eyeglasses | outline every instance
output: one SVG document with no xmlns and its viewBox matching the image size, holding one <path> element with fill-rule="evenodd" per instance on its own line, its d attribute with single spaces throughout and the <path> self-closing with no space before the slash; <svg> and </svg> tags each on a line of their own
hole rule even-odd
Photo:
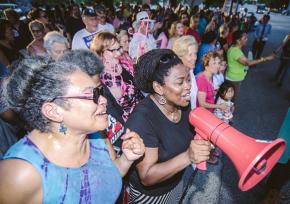
<svg viewBox="0 0 290 204">
<path fill-rule="evenodd" d="M 44 18 L 48 18 L 48 16 L 46 15 L 42 15 L 39 17 Z"/>
<path fill-rule="evenodd" d="M 97 18 L 102 19 L 106 19 L 106 16 L 104 15 L 97 15 Z"/>
<path fill-rule="evenodd" d="M 119 48 L 111 49 L 106 49 L 109 51 L 115 53 L 116 52 L 120 52 L 122 49 L 121 45 Z"/>
<path fill-rule="evenodd" d="M 58 54 L 58 55 L 66 53 L 68 50 L 69 49 L 59 50 L 51 49 L 52 52 Z"/>
<path fill-rule="evenodd" d="M 93 95 L 91 96 L 58 96 L 52 99 L 51 102 L 52 102 L 57 99 L 78 99 L 93 100 L 94 103 L 97 104 L 98 104 L 98 101 L 100 96 L 104 96 L 104 91 L 103 86 L 99 86 L 101 87 L 97 87 L 93 89 Z"/>
<path fill-rule="evenodd" d="M 31 29 L 31 32 L 35 33 L 39 32 L 43 32 L 43 29 Z"/>
</svg>

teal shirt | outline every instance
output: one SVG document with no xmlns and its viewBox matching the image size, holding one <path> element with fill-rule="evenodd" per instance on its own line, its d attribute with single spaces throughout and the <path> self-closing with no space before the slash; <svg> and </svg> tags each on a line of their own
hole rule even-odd
<svg viewBox="0 0 290 204">
<path fill-rule="evenodd" d="M 100 135 L 94 139 L 90 139 L 90 157 L 87 163 L 79 168 L 65 168 L 52 163 L 48 160 L 28 137 L 23 138 L 10 148 L 3 158 L 4 159 L 21 159 L 32 164 L 41 176 L 42 180 L 42 192 L 43 196 L 42 201 L 43 204 L 53 204 L 57 203 L 68 204 L 80 203 L 93 204 L 114 204 L 120 193 L 122 185 L 122 179 L 118 170 L 110 158 L 109 153 L 103 139 Z"/>
</svg>

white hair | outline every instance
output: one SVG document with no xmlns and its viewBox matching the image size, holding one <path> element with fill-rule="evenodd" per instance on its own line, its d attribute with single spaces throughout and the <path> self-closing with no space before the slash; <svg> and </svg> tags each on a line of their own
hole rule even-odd
<svg viewBox="0 0 290 204">
<path fill-rule="evenodd" d="M 67 47 L 68 45 L 68 41 L 63 35 L 56 31 L 52 31 L 50 32 L 49 32 L 45 35 L 44 40 L 44 48 L 48 49 L 46 50 L 51 50 L 53 46 L 53 45 L 55 42 L 60 43 L 62 43 L 66 45 Z"/>
</svg>

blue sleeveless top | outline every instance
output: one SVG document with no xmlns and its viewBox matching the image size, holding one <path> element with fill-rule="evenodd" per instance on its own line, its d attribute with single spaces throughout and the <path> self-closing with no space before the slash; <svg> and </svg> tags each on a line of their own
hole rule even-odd
<svg viewBox="0 0 290 204">
<path fill-rule="evenodd" d="M 110 158 L 108 150 L 101 135 L 99 133 L 99 137 L 94 139 L 90 139 L 90 157 L 87 163 L 79 168 L 67 168 L 59 166 L 48 161 L 37 147 L 28 137 L 24 137 L 11 147 L 4 156 L 3 159 L 22 159 L 32 164 L 41 176 L 42 180 L 42 195 L 43 193 L 42 203 L 46 204 L 51 203 L 73 204 L 75 203 L 98 204 L 110 204 L 115 203 L 120 193 L 122 186 L 122 178 L 117 168 Z"/>
</svg>

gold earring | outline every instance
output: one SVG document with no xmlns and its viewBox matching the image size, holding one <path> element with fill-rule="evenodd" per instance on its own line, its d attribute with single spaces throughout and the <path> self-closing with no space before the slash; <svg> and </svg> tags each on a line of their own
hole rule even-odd
<svg viewBox="0 0 290 204">
<path fill-rule="evenodd" d="M 159 100 L 158 98 L 158 103 L 161 105 L 165 105 L 167 103 L 166 99 L 162 96 L 160 96 Z"/>
</svg>

